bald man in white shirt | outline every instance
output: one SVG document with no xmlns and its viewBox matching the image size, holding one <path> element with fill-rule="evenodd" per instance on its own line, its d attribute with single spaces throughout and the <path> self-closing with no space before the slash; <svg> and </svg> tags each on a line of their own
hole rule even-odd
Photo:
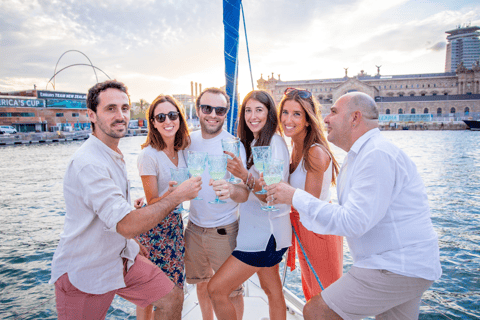
<svg viewBox="0 0 480 320">
<path fill-rule="evenodd" d="M 267 187 L 268 195 L 274 199 L 274 203 L 292 204 L 300 214 L 300 220 L 306 228 L 320 234 L 334 234 L 346 237 L 354 263 L 348 272 L 320 294 L 312 298 L 304 307 L 304 319 L 361 319 L 371 315 L 379 319 L 417 319 L 422 294 L 441 276 L 439 257 L 438 239 L 432 224 L 426 191 L 415 165 L 403 151 L 383 137 L 378 128 L 378 111 L 374 100 L 364 93 L 356 92 L 341 96 L 331 108 L 331 113 L 325 118 L 328 134 L 328 140 L 348 153 L 343 163 L 337 182 L 338 204 L 324 202 L 299 189 L 295 189 L 283 182 Z"/>
</svg>

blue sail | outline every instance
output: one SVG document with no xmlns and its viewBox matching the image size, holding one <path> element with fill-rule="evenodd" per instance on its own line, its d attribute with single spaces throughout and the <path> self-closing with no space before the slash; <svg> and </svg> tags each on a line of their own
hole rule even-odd
<svg viewBox="0 0 480 320">
<path fill-rule="evenodd" d="M 230 108 L 227 117 L 227 129 L 231 134 L 236 135 L 238 108 L 239 110 L 237 95 L 238 61 L 239 24 L 240 18 L 240 12 L 241 0 L 223 0 L 223 7 L 224 39 L 225 78 L 226 76 L 226 92 L 230 98 Z"/>
</svg>

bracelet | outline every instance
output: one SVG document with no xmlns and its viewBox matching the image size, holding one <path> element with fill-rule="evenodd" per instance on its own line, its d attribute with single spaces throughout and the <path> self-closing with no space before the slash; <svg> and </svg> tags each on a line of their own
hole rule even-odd
<svg viewBox="0 0 480 320">
<path fill-rule="evenodd" d="M 247 187 L 248 190 L 250 191 L 254 189 L 255 187 L 255 179 L 252 174 L 251 176 L 253 179 L 253 185 L 251 188 L 249 183 L 250 179 L 250 173 L 248 177 L 247 176 L 247 181 L 245 183 Z"/>
</svg>

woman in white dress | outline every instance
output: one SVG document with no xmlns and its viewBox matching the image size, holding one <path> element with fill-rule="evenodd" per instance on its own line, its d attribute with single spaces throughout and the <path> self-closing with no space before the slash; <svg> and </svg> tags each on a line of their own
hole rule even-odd
<svg viewBox="0 0 480 320">
<path fill-rule="evenodd" d="M 138 156 L 137 165 L 142 182 L 148 205 L 159 201 L 169 193 L 171 177 L 170 168 L 187 167 L 185 161 L 184 150 L 190 143 L 190 137 L 185 117 L 178 101 L 168 95 L 160 95 L 152 103 L 147 112 L 147 116 L 149 123 L 149 130 L 146 141 L 142 146 L 142 150 Z M 178 303 L 177 307 L 182 308 L 183 303 L 184 267 L 184 255 L 185 251 L 183 233 L 183 220 L 181 214 L 172 211 L 154 228 L 140 235 L 136 239 L 148 250 L 148 258 L 162 270 L 175 284 L 174 290 L 178 292 Z M 153 306 L 143 309 L 137 306 L 137 319 L 153 319 Z"/>
<path fill-rule="evenodd" d="M 302 189 L 324 201 L 330 201 L 330 185 L 334 185 L 338 171 L 338 164 L 333 156 L 324 133 L 323 122 L 319 109 L 319 105 L 309 91 L 300 89 L 287 88 L 279 105 L 280 113 L 280 120 L 285 135 L 291 138 L 293 147 L 290 163 L 290 178 L 289 182 L 293 187 Z M 320 280 L 324 289 L 341 277 L 343 269 L 343 238 L 335 235 L 320 235 L 306 229 L 300 221 L 298 212 L 292 206 L 291 221 L 309 260 Z M 300 248 L 297 240 L 293 236 L 292 247 L 289 251 L 287 264 L 293 270 L 295 266 L 295 251 L 298 255 L 301 269 L 302 286 L 306 300 L 320 293 L 321 289 Z"/>
<path fill-rule="evenodd" d="M 270 320 L 286 319 L 286 308 L 278 266 L 284 253 L 291 244 L 291 227 L 289 215 L 290 208 L 285 205 L 277 205 L 278 211 L 263 211 L 260 206 L 265 205 L 266 196 L 254 194 L 262 189 L 258 182 L 259 172 L 253 163 L 252 146 L 272 146 L 272 158 L 285 160 L 282 181 L 288 181 L 288 173 L 289 153 L 285 142 L 280 133 L 276 106 L 270 94 L 265 91 L 251 91 L 244 99 L 241 108 L 238 125 L 238 135 L 246 150 L 247 164 L 247 170 L 243 165 L 241 159 L 236 158 L 228 161 L 227 170 L 237 177 L 241 178 L 251 191 L 248 200 L 240 205 L 240 212 L 239 229 L 236 248 L 231 255 L 215 274 L 208 284 L 208 290 L 218 319 L 236 319 L 234 307 L 229 298 L 230 293 L 254 274 L 257 273 L 262 288 L 268 296 Z"/>
</svg>

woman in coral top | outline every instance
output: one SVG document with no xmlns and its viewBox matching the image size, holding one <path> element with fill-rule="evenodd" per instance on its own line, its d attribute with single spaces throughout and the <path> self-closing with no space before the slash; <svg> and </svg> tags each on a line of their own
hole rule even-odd
<svg viewBox="0 0 480 320">
<path fill-rule="evenodd" d="M 289 182 L 293 187 L 302 189 L 324 201 L 330 201 L 330 186 L 335 184 L 337 174 L 339 170 L 337 162 L 333 156 L 324 133 L 323 122 L 319 109 L 319 105 L 309 91 L 300 89 L 287 88 L 279 105 L 280 113 L 280 121 L 285 135 L 291 138 L 293 147 L 290 163 L 290 175 Z M 324 289 L 341 277 L 343 269 L 343 238 L 335 235 L 321 235 L 308 230 L 301 224 L 298 212 L 292 206 L 291 217 L 291 222 L 310 262 L 318 276 Z M 287 262 L 291 269 L 295 269 L 295 252 L 297 252 L 300 263 L 303 292 L 307 301 L 321 292 L 320 286 L 306 260 L 294 234 L 289 252 L 289 258 Z"/>
</svg>

